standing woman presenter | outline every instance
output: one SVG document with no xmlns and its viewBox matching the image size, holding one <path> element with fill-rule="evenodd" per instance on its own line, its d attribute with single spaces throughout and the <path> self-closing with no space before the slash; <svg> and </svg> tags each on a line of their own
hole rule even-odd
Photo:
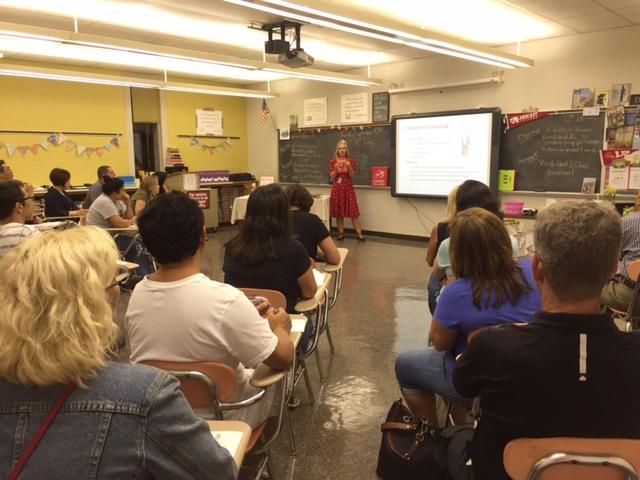
<svg viewBox="0 0 640 480">
<path fill-rule="evenodd" d="M 347 142 L 343 139 L 337 143 L 334 158 L 330 161 L 329 172 L 333 181 L 331 193 L 330 212 L 331 217 L 336 217 L 338 232 L 338 240 L 344 240 L 344 217 L 351 217 L 358 240 L 365 241 L 359 218 L 360 214 L 352 181 L 353 176 L 355 176 L 356 162 L 350 155 Z"/>
</svg>

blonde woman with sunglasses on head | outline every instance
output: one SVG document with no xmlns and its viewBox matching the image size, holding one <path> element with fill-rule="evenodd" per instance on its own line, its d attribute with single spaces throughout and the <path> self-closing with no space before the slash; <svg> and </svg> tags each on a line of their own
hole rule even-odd
<svg viewBox="0 0 640 480">
<path fill-rule="evenodd" d="M 110 236 L 100 228 L 86 227 L 44 233 L 28 240 L 11 251 L 0 260 L 2 272 L 0 314 L 0 430 L 0 478 L 90 478 L 101 479 L 130 478 L 231 479 L 237 477 L 232 457 L 214 441 L 205 422 L 196 418 L 181 392 L 176 379 L 154 368 L 108 361 L 108 352 L 116 337 L 117 327 L 113 320 L 113 306 L 119 295 L 118 285 L 127 275 L 117 267 L 118 253 Z M 38 429 L 45 432 L 38 442 Z"/>
</svg>

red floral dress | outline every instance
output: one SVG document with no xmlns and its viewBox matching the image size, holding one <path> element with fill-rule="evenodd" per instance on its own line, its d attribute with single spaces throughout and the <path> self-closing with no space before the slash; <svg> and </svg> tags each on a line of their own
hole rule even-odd
<svg viewBox="0 0 640 480">
<path fill-rule="evenodd" d="M 358 218 L 360 214 L 355 192 L 349 172 L 345 173 L 337 173 L 333 180 L 330 203 L 330 213 L 331 217 L 341 217 Z M 336 169 L 337 160 L 335 158 L 330 161 L 330 173 Z M 349 161 L 352 169 L 356 171 L 356 161 L 350 157 Z"/>
</svg>

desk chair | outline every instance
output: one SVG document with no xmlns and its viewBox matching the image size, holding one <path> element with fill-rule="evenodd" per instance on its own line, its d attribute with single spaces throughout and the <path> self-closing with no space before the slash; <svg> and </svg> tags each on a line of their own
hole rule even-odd
<svg viewBox="0 0 640 480">
<path fill-rule="evenodd" d="M 347 248 L 337 248 L 340 255 L 340 261 L 337 265 L 329 264 L 322 264 L 324 272 L 331 273 L 334 277 L 334 282 L 332 291 L 330 297 L 329 306 L 329 310 L 335 306 L 337 299 L 342 287 L 342 281 L 343 265 L 345 261 L 349 251 Z"/>
<path fill-rule="evenodd" d="M 328 320 L 329 308 L 329 296 L 327 289 L 333 276 L 329 273 L 324 273 L 324 278 L 322 284 L 318 286 L 316 293 L 312 298 L 300 300 L 295 306 L 295 311 L 308 316 L 313 323 L 314 327 L 314 334 L 312 340 L 311 345 L 303 355 L 307 357 L 314 353 L 320 377 L 322 384 L 325 380 L 323 373 L 318 349 L 317 349 L 320 336 L 326 331 L 331 351 L 334 352 L 334 347 L 329 328 Z"/>
<path fill-rule="evenodd" d="M 627 269 L 629 278 L 635 280 L 635 285 L 631 299 L 626 311 L 619 310 L 609 307 L 614 319 L 619 319 L 625 323 L 625 331 L 629 331 L 640 328 L 640 280 L 640 260 L 637 260 L 630 263 Z"/>
<path fill-rule="evenodd" d="M 637 480 L 640 469 L 640 440 L 632 439 L 602 439 L 559 437 L 534 439 L 528 438 L 517 439 L 508 443 L 503 454 L 505 470 L 513 480 L 565 480 L 569 479 L 592 480 Z"/>
<path fill-rule="evenodd" d="M 251 397 L 235 402 L 227 402 L 235 391 L 237 384 L 235 371 L 226 364 L 214 362 L 170 362 L 155 360 L 149 360 L 142 363 L 161 369 L 177 377 L 180 382 L 182 391 L 197 416 L 207 420 L 223 420 L 223 411 L 242 409 L 253 405 L 265 396 L 265 385 Z M 286 412 L 285 404 L 287 380 L 285 373 L 280 371 L 281 375 L 273 377 L 273 384 L 280 382 L 281 386 L 279 412 L 277 416 L 268 419 L 260 425 L 253 429 L 247 445 L 246 451 L 248 455 L 258 459 L 255 480 L 260 479 L 265 469 L 272 479 L 269 464 L 269 448 L 278 437 L 281 427 L 282 419 Z M 271 427 L 267 435 L 267 426 Z"/>
</svg>

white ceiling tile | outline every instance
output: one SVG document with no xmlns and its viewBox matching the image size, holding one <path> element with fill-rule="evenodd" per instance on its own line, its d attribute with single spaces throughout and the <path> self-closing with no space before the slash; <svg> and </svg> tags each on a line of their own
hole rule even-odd
<svg viewBox="0 0 640 480">
<path fill-rule="evenodd" d="M 581 32 L 590 32 L 631 25 L 632 23 L 611 12 L 607 11 L 604 12 L 568 18 L 563 19 L 562 22 L 571 28 Z"/>
<path fill-rule="evenodd" d="M 640 6 L 635 7 L 627 8 L 624 9 L 616 10 L 616 13 L 622 17 L 635 24 L 640 24 Z"/>
<path fill-rule="evenodd" d="M 518 5 L 526 9 L 552 20 L 556 20 L 564 18 L 595 13 L 604 11 L 606 9 L 592 0 L 511 0 L 511 3 Z"/>
</svg>

